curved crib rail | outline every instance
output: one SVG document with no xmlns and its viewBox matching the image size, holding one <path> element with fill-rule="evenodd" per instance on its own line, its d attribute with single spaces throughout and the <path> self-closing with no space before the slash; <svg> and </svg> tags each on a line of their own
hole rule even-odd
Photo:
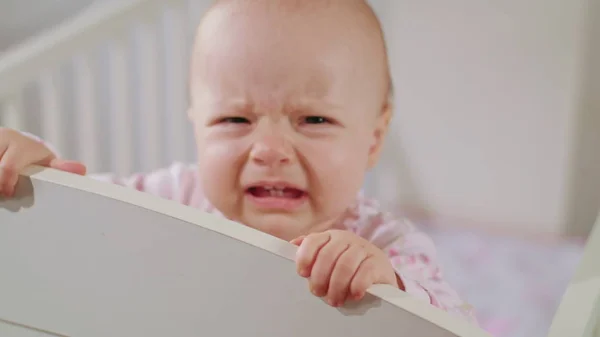
<svg viewBox="0 0 600 337">
<path fill-rule="evenodd" d="M 594 228 L 587 241 L 584 253 L 579 266 L 569 285 L 553 320 L 548 337 L 562 337 L 566 336 L 581 337 L 600 337 L 600 214 Z"/>
<path fill-rule="evenodd" d="M 187 159 L 186 142 L 189 138 L 185 125 L 187 52 L 189 37 L 189 6 L 186 0 L 121 0 L 98 2 L 61 24 L 40 34 L 0 56 L 0 125 L 27 131 L 40 135 L 66 156 L 84 161 L 91 171 L 109 170 L 119 174 L 127 174 L 134 170 L 151 169 L 170 161 Z M 136 143 L 143 143 L 145 151 L 137 151 Z M 34 96 L 29 90 L 33 88 L 38 90 Z M 135 128 L 139 121 L 142 125 L 139 130 Z"/>
<path fill-rule="evenodd" d="M 306 281 L 297 276 L 293 263 L 296 247 L 289 243 L 232 221 L 131 189 L 53 170 L 30 167 L 24 173 L 15 198 L 0 200 L 0 264 L 5 272 L 0 291 L 0 335 L 31 336 L 33 332 L 45 332 L 47 336 L 222 336 L 328 336 L 399 336 L 417 336 L 440 337 L 491 337 L 489 333 L 388 285 L 373 285 L 365 299 L 339 308 L 332 308 L 306 290 Z M 53 223 L 50 231 L 45 219 Z M 68 211 L 75 207 L 77 212 Z"/>
</svg>

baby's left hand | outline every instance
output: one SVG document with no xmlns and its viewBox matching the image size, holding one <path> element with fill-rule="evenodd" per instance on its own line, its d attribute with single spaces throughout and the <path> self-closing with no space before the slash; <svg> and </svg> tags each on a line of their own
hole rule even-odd
<svg viewBox="0 0 600 337">
<path fill-rule="evenodd" d="M 398 279 L 389 259 L 384 252 L 368 241 L 351 232 L 340 230 L 330 230 L 325 232 L 312 234 L 294 239 L 291 243 L 299 246 L 296 257 L 296 263 L 299 275 L 308 279 L 311 292 L 318 297 L 324 297 L 331 306 L 337 307 L 342 305 L 348 300 L 361 300 L 369 287 L 374 284 L 388 284 L 398 287 Z"/>
</svg>

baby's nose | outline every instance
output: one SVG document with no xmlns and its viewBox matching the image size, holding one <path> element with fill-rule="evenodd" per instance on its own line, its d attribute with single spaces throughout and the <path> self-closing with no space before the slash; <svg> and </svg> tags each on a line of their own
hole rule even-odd
<svg viewBox="0 0 600 337">
<path fill-rule="evenodd" d="M 273 135 L 268 135 L 255 142 L 250 153 L 251 159 L 258 164 L 266 166 L 274 166 L 288 164 L 292 162 L 293 155 L 293 151 L 290 145 L 285 138 L 280 135 L 272 134 Z"/>
</svg>

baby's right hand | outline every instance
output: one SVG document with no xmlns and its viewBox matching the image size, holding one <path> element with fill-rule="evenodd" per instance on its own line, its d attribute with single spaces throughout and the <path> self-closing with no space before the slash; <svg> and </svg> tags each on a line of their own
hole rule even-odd
<svg viewBox="0 0 600 337">
<path fill-rule="evenodd" d="M 61 160 L 46 146 L 42 143 L 18 131 L 0 127 L 0 196 L 12 197 L 14 193 L 15 188 L 19 175 L 23 169 L 30 165 L 39 165 L 81 175 L 85 175 L 86 171 L 86 167 L 82 164 L 78 162 Z"/>
</svg>

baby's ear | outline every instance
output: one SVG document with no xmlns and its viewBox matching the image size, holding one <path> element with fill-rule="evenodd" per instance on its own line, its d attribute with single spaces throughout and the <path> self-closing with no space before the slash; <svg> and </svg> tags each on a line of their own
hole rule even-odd
<svg viewBox="0 0 600 337">
<path fill-rule="evenodd" d="M 393 111 L 391 102 L 387 102 L 377 118 L 375 125 L 373 139 L 373 143 L 370 149 L 369 154 L 369 158 L 368 167 L 371 168 L 376 165 L 379 159 L 380 154 L 383 146 L 384 140 L 387 134 L 392 116 Z"/>
</svg>

